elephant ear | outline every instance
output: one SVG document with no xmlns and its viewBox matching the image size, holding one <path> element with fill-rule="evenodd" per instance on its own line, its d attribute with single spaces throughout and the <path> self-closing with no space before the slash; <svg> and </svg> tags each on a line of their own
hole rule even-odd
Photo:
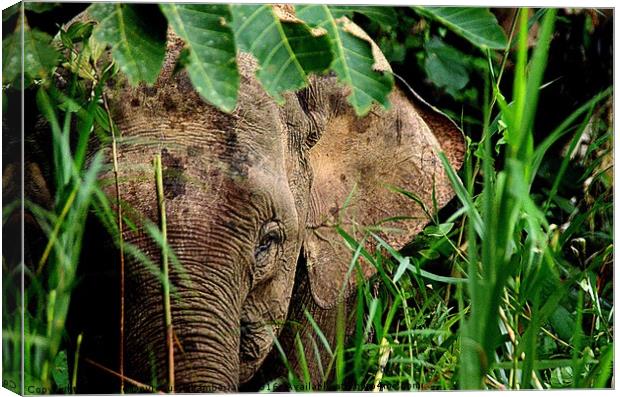
<svg viewBox="0 0 620 397">
<path fill-rule="evenodd" d="M 322 308 L 330 308 L 336 303 L 342 291 L 346 294 L 355 286 L 356 272 L 349 272 L 353 253 L 333 226 L 338 225 L 358 242 L 363 240 L 369 228 L 394 248 L 399 249 L 411 241 L 430 220 L 420 204 L 402 194 L 395 192 L 393 186 L 405 190 L 418 197 L 428 210 L 433 211 L 435 199 L 438 207 L 445 205 L 455 195 L 437 153 L 443 151 L 454 168 L 460 168 L 464 155 L 464 142 L 462 133 L 452 121 L 429 106 L 414 93 L 409 97 L 397 88 L 390 95 L 391 106 L 388 111 L 375 107 L 364 117 L 357 117 L 353 109 L 346 102 L 348 90 L 339 86 L 333 79 L 314 92 L 320 92 L 325 106 L 331 107 L 333 113 L 322 120 L 320 137 L 307 152 L 313 176 L 308 220 L 304 246 L 313 297 Z M 377 270 L 363 258 L 359 260 L 364 278 L 370 277 Z M 370 236 L 366 241 L 365 248 L 372 253 L 378 243 Z"/>
</svg>

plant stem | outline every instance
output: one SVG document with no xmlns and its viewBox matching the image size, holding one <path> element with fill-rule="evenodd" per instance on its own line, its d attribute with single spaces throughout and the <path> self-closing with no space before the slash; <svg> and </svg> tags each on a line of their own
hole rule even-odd
<svg viewBox="0 0 620 397">
<path fill-rule="evenodd" d="M 77 378 L 78 368 L 79 356 L 81 344 L 82 343 L 83 333 L 80 333 L 77 338 L 75 355 L 74 356 L 74 361 L 72 377 L 71 388 L 71 393 L 74 394 L 76 393 Z"/>
<path fill-rule="evenodd" d="M 68 213 L 76 197 L 79 188 L 79 184 L 76 184 L 71 192 L 64 205 L 60 215 L 57 219 L 47 244 L 41 257 L 38 264 L 36 274 L 38 276 L 40 275 L 52 249 L 57 240 L 59 232 L 64 220 Z"/>
<path fill-rule="evenodd" d="M 173 333 L 170 299 L 170 288 L 167 243 L 167 236 L 166 215 L 162 171 L 161 154 L 155 155 L 155 169 L 158 204 L 160 216 L 162 237 L 163 241 L 162 246 L 163 287 L 163 291 L 165 318 L 166 334 L 168 354 L 168 386 L 169 392 L 174 392 L 174 356 Z"/>
<path fill-rule="evenodd" d="M 117 207 L 117 218 L 119 238 L 118 242 L 119 246 L 120 274 L 120 308 L 119 331 L 119 372 L 121 376 L 120 381 L 120 393 L 124 395 L 124 331 L 125 309 L 125 275 L 124 248 L 123 229 L 121 200 L 119 180 L 119 174 L 116 136 L 114 133 L 113 123 L 107 100 L 105 94 L 102 95 L 104 107 L 107 114 L 110 127 L 112 142 L 113 168 L 115 184 Z"/>
<path fill-rule="evenodd" d="M 122 377 L 123 380 L 132 385 L 148 392 L 162 394 L 164 394 L 150 386 L 134 380 L 125 376 L 123 376 L 116 372 L 88 358 L 84 358 L 84 361 L 89 364 L 108 373 L 118 377 Z"/>
</svg>

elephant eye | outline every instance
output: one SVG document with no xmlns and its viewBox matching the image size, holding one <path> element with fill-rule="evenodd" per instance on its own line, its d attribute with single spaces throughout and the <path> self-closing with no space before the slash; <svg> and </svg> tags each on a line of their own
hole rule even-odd
<svg viewBox="0 0 620 397">
<path fill-rule="evenodd" d="M 268 250 L 275 241 L 276 241 L 277 237 L 275 234 L 271 234 L 262 238 L 261 241 L 256 249 L 256 255 L 259 255 L 263 253 Z"/>
<path fill-rule="evenodd" d="M 264 225 L 261 231 L 261 236 L 259 241 L 255 249 L 255 257 L 258 259 L 266 254 L 272 246 L 276 245 L 282 242 L 283 238 L 283 234 L 282 229 L 278 223 L 274 221 L 271 221 Z"/>
<path fill-rule="evenodd" d="M 270 221 L 261 228 L 259 239 L 256 244 L 254 253 L 255 257 L 255 265 L 252 270 L 252 283 L 255 285 L 270 278 L 275 274 L 276 268 L 277 258 L 281 250 L 281 244 L 285 239 L 284 231 L 280 223 L 276 221 Z"/>
</svg>

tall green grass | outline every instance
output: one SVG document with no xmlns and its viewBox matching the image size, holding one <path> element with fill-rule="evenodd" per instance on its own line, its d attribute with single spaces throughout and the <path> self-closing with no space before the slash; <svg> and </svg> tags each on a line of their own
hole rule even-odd
<svg viewBox="0 0 620 397">
<path fill-rule="evenodd" d="M 87 217 L 98 197 L 104 197 L 97 184 L 97 176 L 103 165 L 102 153 L 95 154 L 85 167 L 85 146 L 79 146 L 75 152 L 70 146 L 71 122 L 77 116 L 71 111 L 62 112 L 60 104 L 68 99 L 51 87 L 40 87 L 37 93 L 37 105 L 47 121 L 53 137 L 53 158 L 55 170 L 54 205 L 52 209 L 43 208 L 36 203 L 26 201 L 25 208 L 34 214 L 38 224 L 48 236 L 48 242 L 37 264 L 36 271 L 26 271 L 25 308 L 32 308 L 24 315 L 30 318 L 29 328 L 24 331 L 30 337 L 39 337 L 46 341 L 45 345 L 26 346 L 24 358 L 27 384 L 39 384 L 47 391 L 57 390 L 62 391 L 70 390 L 69 378 L 63 375 L 59 378 L 58 371 L 67 372 L 67 351 L 59 351 L 66 335 L 65 326 L 73 289 L 75 285 Z M 81 126 L 78 139 L 85 143 L 94 127 L 92 118 L 78 121 Z M 90 103 L 97 103 L 96 95 Z M 32 304 L 42 300 L 46 304 Z"/>
<path fill-rule="evenodd" d="M 31 201 L 31 197 L 24 197 L 24 209 L 34 217 L 37 225 L 47 237 L 47 242 L 39 256 L 18 269 L 24 273 L 24 313 L 4 313 L 4 324 L 15 324 L 11 332 L 3 331 L 3 343 L 12 350 L 12 362 L 4 361 L 4 372 L 20 374 L 21 364 L 18 359 L 23 353 L 25 393 L 69 393 L 75 390 L 78 362 L 70 367 L 68 346 L 80 346 L 81 338 L 69 341 L 65 326 L 71 301 L 71 296 L 77 282 L 77 272 L 81 255 L 87 217 L 94 209 L 109 227 L 114 231 L 114 216 L 110 205 L 97 180 L 98 175 L 103 168 L 103 154 L 99 152 L 88 155 L 88 143 L 93 133 L 104 134 L 111 131 L 110 126 L 98 121 L 96 116 L 101 113 L 102 90 L 112 70 L 104 70 L 87 86 L 77 73 L 71 75 L 66 90 L 60 90 L 50 81 L 41 81 L 36 89 L 36 105 L 45 123 L 35 138 L 44 139 L 44 134 L 51 134 L 51 174 L 53 179 L 46 188 L 54 193 L 52 207 L 46 207 L 40 202 Z M 64 41 L 68 62 L 74 54 L 79 65 L 82 53 L 73 47 L 73 41 Z M 23 351 L 18 336 L 23 330 Z M 22 331 L 19 321 L 22 315 L 25 323 Z M 27 161 L 31 154 L 26 148 Z M 75 349 L 75 360 L 79 357 Z M 27 235 L 26 239 L 34 237 Z"/>
<path fill-rule="evenodd" d="M 118 179 L 117 142 L 120 134 L 113 121 L 104 92 L 107 83 L 118 71 L 118 67 L 90 40 L 89 24 L 80 22 L 61 32 L 54 44 L 61 49 L 67 86 L 61 89 L 53 81 L 41 81 L 36 91 L 36 104 L 43 121 L 35 139 L 45 139 L 45 134 L 51 134 L 51 173 L 50 190 L 55 192 L 51 209 L 25 198 L 25 208 L 48 239 L 40 257 L 11 273 L 3 285 L 3 292 L 9 293 L 8 282 L 18 283 L 22 270 L 25 275 L 23 356 L 26 393 L 77 393 L 80 366 L 85 362 L 120 380 L 119 392 L 123 392 L 125 382 L 144 390 L 157 390 L 160 386 L 174 391 L 174 370 L 170 300 L 178 298 L 175 287 L 168 280 L 168 261 L 181 278 L 185 288 L 189 288 L 187 273 L 167 242 L 165 211 L 163 200 L 161 159 L 154 165 L 152 187 L 160 199 L 161 228 L 148 220 L 134 219 L 136 213 L 122 198 L 122 186 Z M 110 319 L 112 329 L 118 328 L 120 332 L 119 355 L 119 368 L 105 368 L 91 358 L 80 356 L 81 339 L 91 337 L 80 333 L 71 341 L 65 328 L 73 291 L 79 282 L 77 277 L 85 235 L 88 216 L 96 216 L 119 249 L 119 262 L 106 264 L 119 273 L 120 299 L 108 304 L 122 304 L 120 319 Z M 135 259 L 161 280 L 166 310 L 166 326 L 170 360 L 167 386 L 160 385 L 154 378 L 155 387 L 147 386 L 124 376 L 124 311 L 124 254 Z M 4 373 L 18 380 L 21 372 L 21 312 L 3 310 L 3 349 L 12 354 L 3 357 Z M 142 222 L 146 232 L 162 250 L 163 269 L 138 247 L 124 242 L 122 236 L 124 227 L 136 229 L 136 221 Z M 111 199 L 103 191 L 111 186 L 115 187 L 116 197 Z M 113 181 L 102 179 L 103 171 L 113 171 Z M 2 217 L 7 218 L 10 210 L 18 210 L 17 206 L 7 206 Z M 93 142 L 99 142 L 103 148 L 93 153 Z M 111 148 L 105 160 L 104 149 Z"/>
<path fill-rule="evenodd" d="M 534 153 L 533 124 L 537 107 L 538 94 L 544 71 L 556 11 L 550 9 L 545 13 L 536 47 L 529 65 L 527 57 L 527 13 L 522 9 L 519 14 L 519 29 L 512 105 L 508 105 L 499 91 L 498 83 L 493 83 L 494 96 L 501 108 L 501 116 L 506 125 L 507 153 L 503 169 L 496 173 L 492 159 L 491 139 L 487 136 L 490 117 L 487 109 L 484 119 L 484 155 L 482 159 L 483 189 L 481 197 L 481 215 L 476 207 L 471 205 L 473 191 L 465 191 L 452 172 L 446 159 L 442 158 L 460 199 L 466 207 L 469 219 L 468 236 L 470 264 L 468 268 L 468 291 L 471 302 L 471 315 L 464 321 L 461 338 L 462 348 L 459 370 L 460 388 L 475 389 L 482 387 L 484 378 L 495 360 L 495 351 L 501 338 L 498 314 L 507 285 L 512 275 L 517 283 L 513 296 L 517 305 L 516 319 L 529 303 L 532 318 L 521 342 L 513 341 L 512 354 L 515 366 L 525 352 L 520 376 L 513 374 L 511 388 L 531 387 L 533 364 L 536 359 L 535 342 L 540 320 L 542 282 L 533 282 L 542 272 L 546 273 L 547 282 L 557 282 L 553 261 L 549 260 L 547 238 L 548 225 L 542 213 L 530 198 L 531 165 Z M 482 224 L 477 231 L 471 219 L 482 219 Z"/>
</svg>

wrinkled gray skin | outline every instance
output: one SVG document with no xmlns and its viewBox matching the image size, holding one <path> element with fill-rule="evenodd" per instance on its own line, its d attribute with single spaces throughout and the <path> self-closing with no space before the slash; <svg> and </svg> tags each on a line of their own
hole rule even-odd
<svg viewBox="0 0 620 397">
<path fill-rule="evenodd" d="M 168 242 L 183 268 L 171 261 L 172 323 L 177 340 L 174 355 L 176 392 L 236 390 L 255 375 L 272 349 L 273 335 L 277 335 L 294 368 L 298 368 L 293 339 L 296 331 L 301 332 L 314 384 L 322 382 L 310 339 L 314 334 L 303 314 L 304 307 L 314 316 L 332 345 L 335 338 L 336 302 L 351 254 L 330 227 L 340 219 L 350 233 L 361 238 L 360 225 L 369 225 L 389 216 L 421 214 L 415 203 L 385 189 L 382 182 L 389 182 L 417 192 L 432 209 L 431 193 L 433 180 L 441 206 L 453 195 L 435 155 L 440 144 L 456 167 L 460 164 L 463 144 L 457 129 L 440 117 L 419 118 L 422 111 L 397 89 L 392 95 L 390 112 L 376 107 L 364 118 L 357 118 L 346 99 L 348 92 L 330 76 L 312 78 L 309 88 L 285 95 L 286 103 L 279 107 L 254 78 L 255 62 L 248 56 L 240 55 L 241 83 L 238 105 L 232 115 L 220 112 L 200 99 L 184 72 L 171 74 L 181 46 L 174 37 L 169 43 L 165 66 L 156 86 L 132 88 L 119 78 L 107 92 L 114 120 L 122 134 L 118 144 L 120 194 L 125 214 L 137 224 L 136 230 L 125 227 L 125 241 L 138 247 L 158 266 L 162 251 L 143 228 L 145 220 L 160 224 L 152 159 L 158 153 L 162 155 Z M 126 375 L 150 385 L 153 372 L 164 387 L 167 379 L 167 358 L 161 281 L 143 264 L 126 254 Z M 389 241 L 398 246 L 411 239 L 427 221 L 423 219 L 397 225 L 405 231 Z M 356 191 L 346 217 L 341 206 L 355 185 Z M 279 375 L 271 368 L 263 368 L 264 377 Z M 114 177 L 111 168 L 100 178 L 109 181 Z M 111 183 L 106 191 L 113 200 L 116 193 Z M 346 308 L 352 303 L 347 291 L 343 295 Z M 322 349 L 323 363 L 329 362 L 327 352 Z M 271 353 L 270 365 L 277 361 L 277 354 Z M 366 278 L 374 272 L 366 266 L 364 270 Z M 298 322 L 298 327 L 282 326 Z"/>
</svg>

